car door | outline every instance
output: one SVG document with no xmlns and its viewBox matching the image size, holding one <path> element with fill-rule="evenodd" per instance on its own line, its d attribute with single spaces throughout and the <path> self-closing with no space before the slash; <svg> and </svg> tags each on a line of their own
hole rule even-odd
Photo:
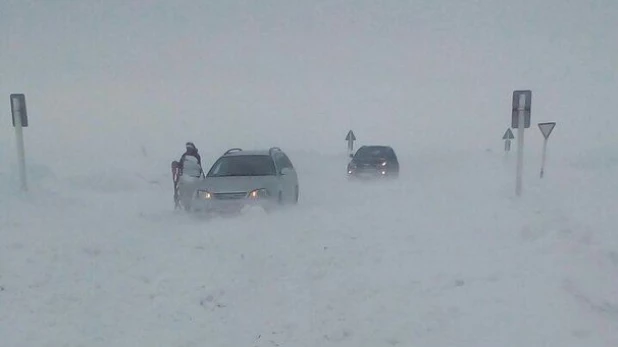
<svg viewBox="0 0 618 347">
<path fill-rule="evenodd" d="M 387 152 L 389 156 L 388 160 L 393 162 L 391 163 L 395 164 L 393 166 L 394 169 L 398 171 L 399 169 L 399 164 L 398 159 L 393 148 L 389 147 Z"/>
<path fill-rule="evenodd" d="M 287 156 L 283 152 L 278 152 L 275 157 L 276 166 L 280 173 L 286 173 L 279 176 L 282 181 L 282 185 L 284 190 L 284 197 L 286 201 L 294 201 L 296 196 L 297 176 L 296 172 L 291 162 Z"/>
</svg>

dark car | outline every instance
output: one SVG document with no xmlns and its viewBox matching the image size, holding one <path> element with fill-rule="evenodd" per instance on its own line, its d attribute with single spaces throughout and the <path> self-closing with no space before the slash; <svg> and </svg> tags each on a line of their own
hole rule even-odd
<svg viewBox="0 0 618 347">
<path fill-rule="evenodd" d="M 347 167 L 347 175 L 351 178 L 365 178 L 388 177 L 394 178 L 398 177 L 399 171 L 399 164 L 398 159 L 392 147 L 381 145 L 373 145 L 369 146 L 361 146 L 352 157 L 352 159 Z"/>
</svg>

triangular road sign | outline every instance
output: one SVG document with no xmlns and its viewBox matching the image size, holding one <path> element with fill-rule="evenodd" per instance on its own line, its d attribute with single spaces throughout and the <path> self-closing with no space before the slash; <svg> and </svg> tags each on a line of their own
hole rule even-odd
<svg viewBox="0 0 618 347">
<path fill-rule="evenodd" d="M 548 138 L 550 135 L 556 124 L 556 122 L 548 122 L 544 123 L 538 123 L 539 128 L 543 135 L 545 139 L 549 139 Z"/>
<path fill-rule="evenodd" d="M 350 130 L 347 134 L 346 138 L 344 139 L 347 141 L 355 141 L 356 139 L 356 138 L 352 130 Z"/>
<path fill-rule="evenodd" d="M 510 140 L 514 139 L 514 136 L 510 128 L 508 128 L 504 135 L 502 139 L 505 140 Z"/>
</svg>

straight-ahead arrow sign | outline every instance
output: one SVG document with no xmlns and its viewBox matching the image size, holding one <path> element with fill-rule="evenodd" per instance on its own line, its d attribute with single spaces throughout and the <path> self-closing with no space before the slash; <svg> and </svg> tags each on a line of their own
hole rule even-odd
<svg viewBox="0 0 618 347">
<path fill-rule="evenodd" d="M 503 136 L 503 140 L 511 140 L 515 138 L 510 128 L 508 128 Z"/>
<path fill-rule="evenodd" d="M 508 152 L 510 151 L 511 145 L 511 140 L 513 140 L 515 138 L 510 128 L 508 128 L 504 134 L 502 139 L 505 140 L 505 151 Z"/>
<path fill-rule="evenodd" d="M 353 151 L 353 144 L 355 140 L 356 142 L 356 137 L 352 130 L 349 130 L 349 131 L 346 136 L 345 139 L 348 143 L 348 150 L 351 154 Z"/>
</svg>

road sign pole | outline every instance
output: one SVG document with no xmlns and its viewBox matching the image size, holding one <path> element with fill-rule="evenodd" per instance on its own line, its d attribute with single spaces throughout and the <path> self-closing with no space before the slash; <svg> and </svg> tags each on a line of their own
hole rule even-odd
<svg viewBox="0 0 618 347">
<path fill-rule="evenodd" d="M 520 197 L 522 193 L 523 169 L 524 131 L 525 127 L 525 123 L 524 114 L 526 102 L 526 98 L 525 94 L 519 94 L 518 112 L 517 151 L 517 157 L 516 180 L 516 195 Z"/>
<path fill-rule="evenodd" d="M 21 190 L 27 191 L 26 169 L 25 160 L 25 148 L 24 143 L 22 122 L 21 107 L 19 100 L 15 100 L 14 118 L 15 124 L 15 131 L 17 148 L 18 160 L 18 166 L 21 186 Z"/>
<path fill-rule="evenodd" d="M 548 140 L 546 137 L 544 140 L 543 146 L 542 159 L 540 174 L 540 178 L 543 178 L 544 174 L 544 170 L 546 159 L 547 144 Z"/>
<path fill-rule="evenodd" d="M 541 169 L 540 172 L 540 178 L 544 178 L 544 171 L 546 160 L 547 145 L 548 139 L 554 128 L 556 124 L 556 122 L 547 122 L 543 123 L 538 123 L 539 128 L 543 135 L 544 139 L 542 155 Z"/>
</svg>

